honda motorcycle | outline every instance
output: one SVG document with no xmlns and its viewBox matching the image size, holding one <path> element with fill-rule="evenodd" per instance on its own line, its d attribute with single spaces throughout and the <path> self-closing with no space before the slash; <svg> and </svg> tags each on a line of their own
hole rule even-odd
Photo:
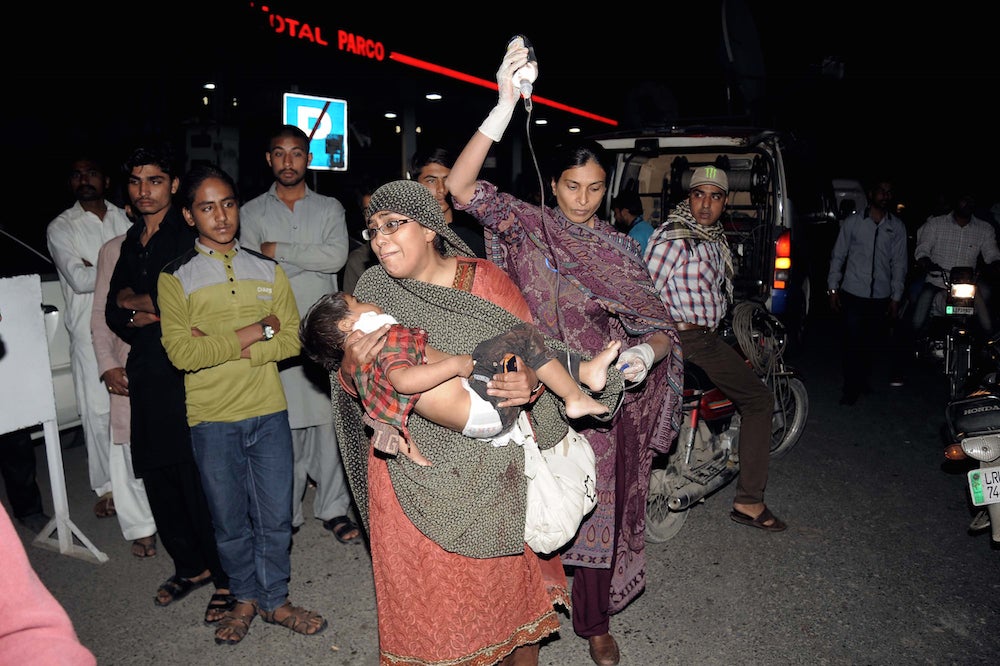
<svg viewBox="0 0 1000 666">
<path fill-rule="evenodd" d="M 993 548 L 1000 549 L 1000 334 L 986 343 L 986 351 L 992 362 L 994 370 L 983 376 L 976 389 L 966 396 L 953 399 L 946 408 L 946 418 L 948 441 L 945 451 L 946 459 L 956 461 L 972 459 L 979 462 L 978 466 L 967 473 L 969 495 L 974 506 L 981 507 L 969 526 L 969 531 L 973 533 L 991 528 Z"/>
<path fill-rule="evenodd" d="M 739 473 L 739 455 L 740 416 L 735 407 L 695 364 L 685 360 L 682 425 L 676 441 L 669 454 L 658 454 L 654 459 L 647 502 L 646 539 L 648 543 L 662 543 L 676 536 L 686 520 L 688 508 L 730 483 Z M 719 335 L 741 353 L 748 364 L 771 390 L 774 397 L 771 444 L 771 459 L 781 458 L 797 443 L 805 427 L 809 406 L 807 390 L 798 373 L 782 360 L 787 338 L 784 325 L 757 302 L 745 301 L 737 304 L 719 329 Z"/>
<path fill-rule="evenodd" d="M 931 306 L 928 333 L 921 345 L 923 355 L 940 364 L 948 380 L 950 398 L 955 399 L 963 394 L 979 361 L 977 339 L 978 326 L 975 319 L 976 271 L 973 267 L 954 267 L 948 271 L 937 267 L 928 273 L 941 278 L 946 287 L 935 294 Z"/>
</svg>

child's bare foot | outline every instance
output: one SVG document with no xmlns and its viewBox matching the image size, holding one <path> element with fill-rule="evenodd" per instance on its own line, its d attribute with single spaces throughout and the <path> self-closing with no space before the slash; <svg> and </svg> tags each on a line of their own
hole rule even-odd
<svg viewBox="0 0 1000 666">
<path fill-rule="evenodd" d="M 432 465 L 431 461 L 424 456 L 416 446 L 410 442 L 407 442 L 400 446 L 399 452 L 409 458 L 415 463 L 421 466 L 430 466 Z"/>
<path fill-rule="evenodd" d="M 604 350 L 588 361 L 581 361 L 579 371 L 580 381 L 594 391 L 600 391 L 605 388 L 607 380 L 607 369 L 617 359 L 621 346 L 621 341 L 612 341 L 607 344 Z M 596 412 L 585 412 L 591 414 Z"/>
<path fill-rule="evenodd" d="M 609 408 L 581 391 L 579 394 L 570 398 L 565 401 L 566 411 L 567 417 L 574 419 L 583 417 L 589 415 L 601 415 L 609 413 Z"/>
</svg>

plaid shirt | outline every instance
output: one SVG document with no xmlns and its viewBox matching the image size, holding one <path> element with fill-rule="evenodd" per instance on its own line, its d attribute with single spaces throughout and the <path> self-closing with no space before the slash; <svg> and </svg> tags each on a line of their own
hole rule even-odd
<svg viewBox="0 0 1000 666">
<path fill-rule="evenodd" d="M 402 366 L 411 366 L 424 363 L 428 335 L 423 329 L 406 327 L 402 325 L 393 325 L 388 331 L 385 344 L 376 358 L 370 363 L 356 368 L 354 374 L 354 383 L 359 390 L 359 394 L 366 413 L 373 419 L 400 428 L 407 440 L 410 436 L 406 428 L 406 421 L 414 405 L 421 394 L 401 394 L 395 391 L 387 376 L 390 371 Z"/>
<path fill-rule="evenodd" d="M 997 245 L 995 231 L 990 224 L 973 216 L 971 220 L 963 227 L 954 222 L 952 212 L 941 216 L 931 217 L 918 230 L 914 258 L 918 260 L 928 256 L 932 262 L 947 270 L 957 266 L 967 266 L 976 267 L 980 253 L 985 263 L 991 263 L 1000 260 L 1000 250 Z M 944 289 L 943 280 L 937 276 L 928 275 L 925 281 Z"/>
<path fill-rule="evenodd" d="M 664 224 L 655 231 L 648 244 L 644 256 L 650 274 L 673 321 L 691 323 L 715 329 L 725 314 L 727 302 L 723 289 L 725 274 L 725 262 L 720 243 L 708 241 L 693 242 L 687 239 L 661 240 L 658 231 L 667 229 Z"/>
</svg>

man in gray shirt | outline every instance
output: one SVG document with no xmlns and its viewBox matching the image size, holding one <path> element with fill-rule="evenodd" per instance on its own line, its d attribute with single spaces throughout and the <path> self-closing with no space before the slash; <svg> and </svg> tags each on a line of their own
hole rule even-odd
<svg viewBox="0 0 1000 666">
<path fill-rule="evenodd" d="M 898 321 L 908 265 L 906 228 L 902 221 L 892 213 L 892 184 L 886 179 L 874 183 L 869 192 L 869 206 L 867 210 L 851 215 L 843 221 L 832 252 L 828 277 L 828 292 L 831 309 L 843 314 L 843 366 L 844 380 L 841 404 L 853 405 L 862 393 L 869 389 L 869 379 L 876 350 L 887 349 L 890 328 Z M 890 353 L 890 383 L 895 386 L 902 386 L 900 352 Z"/>
<path fill-rule="evenodd" d="M 270 139 L 266 159 L 273 172 L 275 181 L 266 192 L 244 204 L 241 209 L 241 244 L 278 261 L 288 276 L 301 316 L 321 296 L 339 289 L 336 274 L 345 264 L 349 249 L 345 208 L 337 199 L 318 194 L 306 186 L 305 177 L 311 158 L 308 136 L 298 127 L 284 124 Z M 293 532 L 305 522 L 302 505 L 308 477 L 316 483 L 314 513 L 341 543 L 360 542 L 360 530 L 348 515 L 350 500 L 335 434 L 329 392 L 329 374 L 302 354 L 281 364 L 280 376 L 287 400 L 294 452 Z"/>
</svg>

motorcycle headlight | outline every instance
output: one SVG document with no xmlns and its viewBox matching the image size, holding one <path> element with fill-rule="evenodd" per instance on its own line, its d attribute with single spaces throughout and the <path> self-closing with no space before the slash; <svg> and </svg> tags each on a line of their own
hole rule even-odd
<svg viewBox="0 0 1000 666">
<path fill-rule="evenodd" d="M 975 284 L 953 284 L 951 287 L 951 297 L 958 299 L 974 299 L 976 288 Z"/>
<path fill-rule="evenodd" d="M 997 433 L 967 438 L 962 440 L 961 445 L 963 450 L 969 457 L 986 462 L 992 462 L 1000 457 L 1000 433 Z"/>
</svg>

